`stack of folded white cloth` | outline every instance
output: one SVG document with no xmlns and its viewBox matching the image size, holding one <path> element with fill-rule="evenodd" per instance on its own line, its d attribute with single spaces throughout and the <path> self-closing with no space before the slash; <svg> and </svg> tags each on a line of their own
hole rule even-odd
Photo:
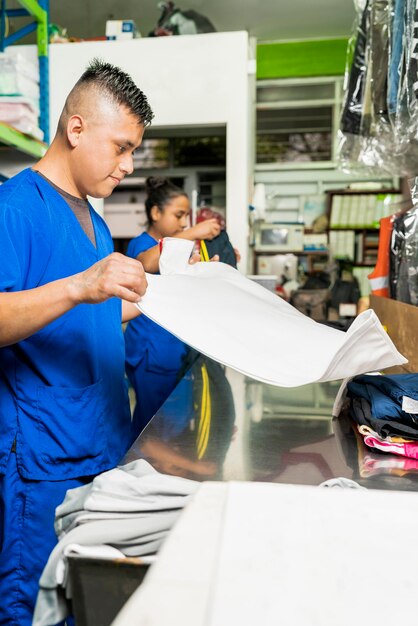
<svg viewBox="0 0 418 626">
<path fill-rule="evenodd" d="M 7 48 L 6 52 L 0 53 L 0 121 L 5 122 L 19 130 L 36 138 L 42 140 L 43 134 L 39 127 L 39 100 L 40 96 L 39 79 L 39 72 L 37 66 L 19 53 L 11 52 Z"/>
<path fill-rule="evenodd" d="M 136 557 L 155 554 L 178 518 L 182 510 L 198 487 L 198 482 L 158 473 L 146 460 L 139 460 L 97 476 L 90 484 L 68 491 L 64 501 L 56 510 L 55 528 L 59 542 L 51 554 L 40 580 L 40 588 L 35 609 L 33 626 L 49 626 L 61 621 L 68 615 L 71 592 L 68 582 L 67 555 L 74 553 L 100 558 Z"/>
</svg>

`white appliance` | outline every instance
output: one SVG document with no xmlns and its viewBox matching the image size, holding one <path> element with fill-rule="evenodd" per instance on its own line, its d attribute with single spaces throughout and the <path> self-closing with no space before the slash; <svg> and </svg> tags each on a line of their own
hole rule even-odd
<svg viewBox="0 0 418 626">
<path fill-rule="evenodd" d="M 261 255 L 257 257 L 257 275 L 274 275 L 278 278 L 280 282 L 286 282 L 292 280 L 297 280 L 298 270 L 298 257 L 292 254 L 280 254 L 276 255 Z"/>
<path fill-rule="evenodd" d="M 247 275 L 247 278 L 251 280 L 264 287 L 270 291 L 275 292 L 278 280 L 276 275 Z"/>
<path fill-rule="evenodd" d="M 303 251 L 304 224 L 298 223 L 267 223 L 265 222 L 258 225 L 255 234 L 255 250 L 259 252 L 284 252 Z"/>
</svg>

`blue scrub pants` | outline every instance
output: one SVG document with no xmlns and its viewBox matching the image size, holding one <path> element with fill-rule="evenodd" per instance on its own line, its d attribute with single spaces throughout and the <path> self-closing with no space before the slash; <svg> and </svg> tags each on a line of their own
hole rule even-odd
<svg viewBox="0 0 418 626">
<path fill-rule="evenodd" d="M 151 371 L 147 366 L 147 360 L 145 357 L 135 368 L 126 363 L 126 371 L 129 379 L 135 391 L 136 397 L 136 405 L 134 411 L 132 423 L 133 433 L 133 442 L 136 439 L 172 392 L 178 383 L 178 373 Z"/>
<path fill-rule="evenodd" d="M 73 479 L 61 481 L 33 481 L 22 478 L 18 472 L 15 453 L 10 453 L 6 474 L 0 476 L 0 626 L 31 626 L 34 607 L 38 591 L 38 582 L 49 556 L 57 541 L 54 529 L 55 508 L 62 502 L 68 489 L 75 488 L 89 482 L 91 478 Z"/>
</svg>

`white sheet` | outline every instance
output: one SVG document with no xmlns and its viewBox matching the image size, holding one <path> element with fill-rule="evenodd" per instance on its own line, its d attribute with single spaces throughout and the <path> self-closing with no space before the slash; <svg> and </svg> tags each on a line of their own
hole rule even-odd
<svg viewBox="0 0 418 626">
<path fill-rule="evenodd" d="M 161 275 L 147 275 L 148 289 L 138 306 L 144 314 L 192 347 L 219 362 L 257 380 L 279 386 L 294 387 L 314 382 L 340 379 L 408 362 L 397 350 L 371 309 L 360 314 L 346 333 L 320 324 L 305 316 L 279 297 L 253 282 L 228 265 L 221 263 L 206 263 L 188 264 L 193 242 L 170 238 L 165 238 L 160 263 Z"/>
</svg>

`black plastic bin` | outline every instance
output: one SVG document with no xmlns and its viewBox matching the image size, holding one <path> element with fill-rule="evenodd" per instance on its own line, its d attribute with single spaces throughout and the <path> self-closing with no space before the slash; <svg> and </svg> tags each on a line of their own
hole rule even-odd
<svg viewBox="0 0 418 626">
<path fill-rule="evenodd" d="M 110 560 L 94 559 L 77 556 L 71 556 L 69 560 L 69 572 L 72 589 L 72 608 L 76 626 L 109 626 L 129 598 L 142 582 L 149 566 L 141 562 L 139 558 L 132 559 Z"/>
</svg>

